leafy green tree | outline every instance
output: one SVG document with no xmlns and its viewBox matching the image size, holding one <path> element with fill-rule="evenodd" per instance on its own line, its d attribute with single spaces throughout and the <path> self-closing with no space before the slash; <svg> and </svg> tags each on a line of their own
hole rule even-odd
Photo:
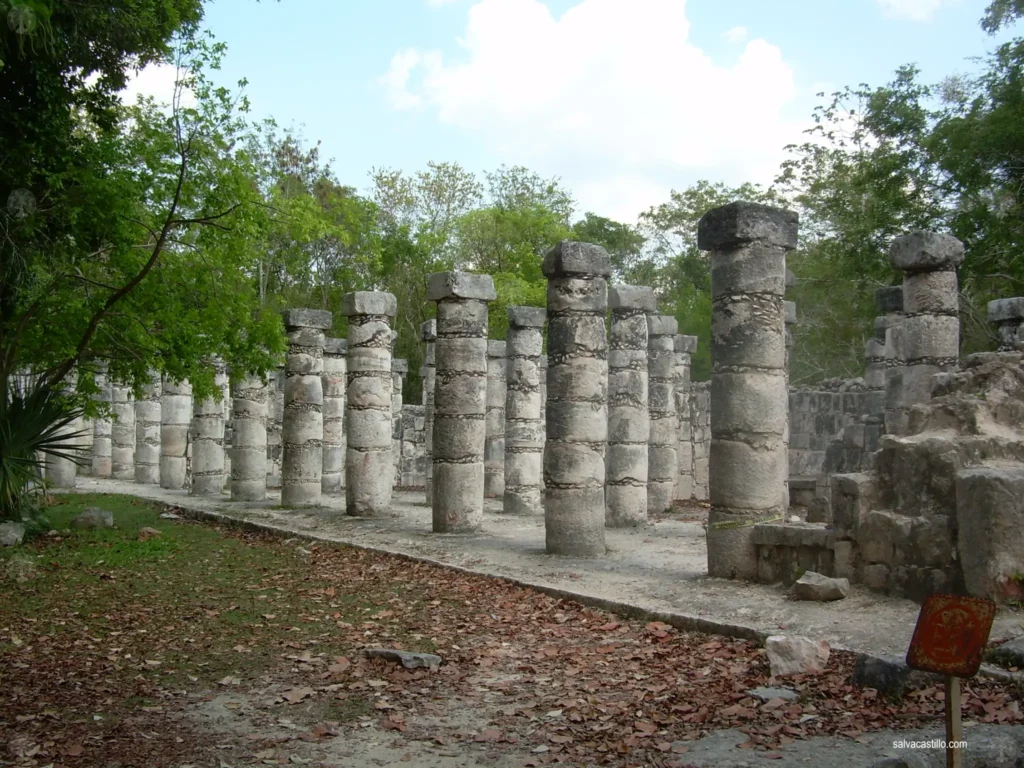
<svg viewBox="0 0 1024 768">
<path fill-rule="evenodd" d="M 589 212 L 572 226 L 572 237 L 578 241 L 594 243 L 603 246 L 609 253 L 612 266 L 612 277 L 613 281 L 636 285 L 651 285 L 654 279 L 652 263 L 644 257 L 644 250 L 647 240 L 635 227 Z"/>
</svg>

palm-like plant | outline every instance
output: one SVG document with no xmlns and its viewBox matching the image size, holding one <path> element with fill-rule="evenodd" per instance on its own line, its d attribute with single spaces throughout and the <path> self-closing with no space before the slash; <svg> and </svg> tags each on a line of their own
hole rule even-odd
<svg viewBox="0 0 1024 768">
<path fill-rule="evenodd" d="M 30 506 L 29 495 L 41 484 L 43 457 L 47 456 L 81 463 L 80 446 L 74 441 L 85 432 L 70 430 L 71 425 L 84 414 L 84 409 L 70 401 L 60 392 L 50 387 L 41 378 L 26 384 L 5 372 L 0 372 L 0 480 L 0 519 L 19 520 Z"/>
</svg>

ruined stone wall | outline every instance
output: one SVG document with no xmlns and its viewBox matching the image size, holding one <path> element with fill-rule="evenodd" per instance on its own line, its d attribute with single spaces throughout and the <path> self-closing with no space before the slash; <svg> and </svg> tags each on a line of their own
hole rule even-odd
<svg viewBox="0 0 1024 768">
<path fill-rule="evenodd" d="M 421 488 L 425 487 L 427 467 L 429 458 L 426 452 L 425 431 L 425 407 L 421 405 L 403 405 L 401 419 L 402 428 L 401 459 L 401 478 L 400 485 L 404 488 Z"/>
<path fill-rule="evenodd" d="M 866 388 L 861 378 L 846 380 L 833 379 L 824 381 L 812 388 L 791 388 L 789 397 L 790 419 L 790 440 L 789 447 L 790 477 L 814 477 L 824 469 L 830 444 L 842 435 L 848 426 L 859 425 L 869 406 Z"/>
</svg>

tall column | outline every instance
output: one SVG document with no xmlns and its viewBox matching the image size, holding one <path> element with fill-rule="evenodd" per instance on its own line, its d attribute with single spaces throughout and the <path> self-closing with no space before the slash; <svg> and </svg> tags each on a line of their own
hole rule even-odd
<svg viewBox="0 0 1024 768">
<path fill-rule="evenodd" d="M 698 346 L 698 337 L 687 335 L 676 335 L 674 339 L 675 357 L 675 397 L 678 423 L 677 438 L 677 454 L 678 476 L 675 492 L 675 500 L 688 501 L 693 498 L 693 444 L 690 403 L 691 359 Z"/>
<path fill-rule="evenodd" d="M 426 346 L 425 350 L 424 365 L 421 371 L 423 387 L 424 425 L 424 452 L 426 457 L 425 468 L 425 497 L 427 505 L 432 505 L 433 445 L 433 424 L 435 381 L 435 358 L 436 320 L 425 321 L 421 326 L 421 337 Z"/>
<path fill-rule="evenodd" d="M 225 485 L 222 490 L 226 492 L 230 492 L 230 487 L 232 475 L 233 421 L 233 400 L 230 382 L 230 373 L 225 369 L 226 373 L 221 382 L 221 394 L 225 428 L 224 443 L 224 475 Z"/>
<path fill-rule="evenodd" d="M 391 338 L 390 321 L 397 313 L 397 298 L 391 293 L 360 291 L 346 294 L 342 300 L 342 312 L 348 319 L 346 492 L 346 509 L 349 516 L 372 516 L 384 513 L 391 504 L 393 474 L 391 409 L 392 403 Z"/>
<path fill-rule="evenodd" d="M 188 381 L 176 382 L 164 377 L 162 386 L 161 405 L 159 478 L 161 488 L 179 490 L 186 487 L 187 477 L 187 457 L 190 427 L 193 409 L 192 400 L 192 387 Z"/>
<path fill-rule="evenodd" d="M 605 456 L 608 431 L 608 345 L 606 328 L 607 298 L 607 277 L 611 274 L 608 252 L 600 246 L 566 240 L 556 245 L 544 258 L 543 273 L 548 278 L 547 297 L 548 319 L 547 420 L 544 460 L 546 549 L 549 554 L 587 557 L 605 555 Z"/>
<path fill-rule="evenodd" d="M 404 401 L 403 393 L 404 385 L 404 378 L 408 371 L 408 361 L 404 359 L 393 359 L 392 364 L 392 447 L 393 475 L 393 487 L 400 487 L 402 483 L 401 479 L 402 445 L 403 438 L 402 429 L 402 412 Z"/>
<path fill-rule="evenodd" d="M 754 579 L 757 574 L 757 552 L 751 536 L 756 522 L 780 520 L 785 512 L 780 492 L 789 465 L 784 437 L 788 415 L 788 396 L 785 371 L 784 297 L 787 253 L 797 245 L 798 214 L 763 205 L 737 202 L 709 211 L 698 223 L 698 248 L 711 251 L 712 332 L 711 435 L 709 490 L 711 507 L 707 532 L 708 572 L 713 577 Z"/>
<path fill-rule="evenodd" d="M 428 280 L 427 299 L 437 302 L 436 344 L 435 348 L 436 382 L 434 398 L 432 456 L 432 528 L 435 533 L 475 532 L 481 525 L 485 485 L 484 474 L 484 455 L 486 435 L 488 302 L 497 298 L 491 276 L 458 272 L 432 274 Z"/>
<path fill-rule="evenodd" d="M 225 402 L 218 402 L 213 396 L 202 400 L 194 399 L 192 429 L 191 485 L 190 494 L 198 496 L 219 496 L 223 491 L 225 483 L 225 454 L 224 445 L 225 423 Z M 215 387 L 222 392 L 222 387 L 227 377 L 223 366 L 216 362 Z"/>
<path fill-rule="evenodd" d="M 323 369 L 323 460 L 321 482 L 322 495 L 343 496 L 345 487 L 345 455 L 346 451 L 345 418 L 347 363 L 347 340 L 335 338 L 325 338 Z"/>
<path fill-rule="evenodd" d="M 893 267 L 904 271 L 903 300 L 904 406 L 908 408 L 916 404 L 927 402 L 931 397 L 931 377 L 936 373 L 949 370 L 958 364 L 960 332 L 957 269 L 964 257 L 964 244 L 950 235 L 921 231 L 897 238 L 890 247 L 889 258 Z"/>
<path fill-rule="evenodd" d="M 112 474 L 112 422 L 109 416 L 98 416 L 93 422 L 94 431 L 92 457 L 92 475 L 101 478 L 109 478 Z M 111 403 L 111 385 L 108 377 L 106 364 L 101 364 L 95 376 L 95 383 L 99 390 L 95 397 L 96 401 L 102 405 Z"/>
<path fill-rule="evenodd" d="M 507 514 L 542 515 L 541 480 L 544 444 L 541 417 L 541 359 L 546 311 L 538 307 L 514 306 L 507 309 L 509 324 L 506 342 L 507 359 L 506 364 L 505 449 L 503 512 Z"/>
<path fill-rule="evenodd" d="M 231 499 L 235 501 L 265 501 L 267 488 L 267 386 L 258 376 L 248 376 L 232 385 L 232 434 L 230 487 Z"/>
<path fill-rule="evenodd" d="M 81 434 L 77 441 L 79 448 L 77 452 L 79 460 L 76 466 L 76 476 L 92 476 L 92 463 L 94 432 L 94 426 L 93 419 L 85 416 L 81 421 Z M 79 383 L 86 375 L 90 375 L 79 371 L 78 376 Z"/>
<path fill-rule="evenodd" d="M 651 424 L 648 448 L 648 475 L 647 498 L 649 513 L 660 513 L 672 507 L 676 480 L 678 473 L 675 400 L 674 395 L 675 364 L 674 337 L 679 329 L 677 321 L 673 316 L 651 314 L 647 316 L 648 330 L 648 366 L 649 408 Z"/>
<path fill-rule="evenodd" d="M 791 301 L 784 301 L 785 353 L 784 371 L 787 402 L 786 418 L 784 424 L 783 441 L 785 449 L 785 459 L 786 465 L 783 474 L 782 493 L 781 502 L 783 510 L 788 510 L 790 499 L 789 478 L 790 470 L 789 455 L 790 433 L 789 394 L 790 368 L 792 357 L 792 352 L 795 346 L 795 340 L 792 329 L 798 324 L 798 320 L 796 303 Z M 787 269 L 787 278 L 790 273 Z"/>
<path fill-rule="evenodd" d="M 332 313 L 324 310 L 304 309 L 289 309 L 282 314 L 289 343 L 285 366 L 284 417 L 282 428 L 282 477 L 281 504 L 287 507 L 306 507 L 319 505 L 321 498 L 321 479 L 323 460 L 323 394 L 322 379 L 325 332 L 333 323 Z"/>
<path fill-rule="evenodd" d="M 996 325 L 999 338 L 999 351 L 1012 351 L 1024 349 L 1024 297 L 1015 297 L 990 301 L 987 306 L 989 321 Z"/>
<path fill-rule="evenodd" d="M 507 391 L 506 374 L 506 341 L 487 340 L 487 380 L 485 429 L 486 433 L 484 458 L 485 474 L 485 495 L 490 498 L 501 498 L 505 491 L 505 411 Z"/>
<path fill-rule="evenodd" d="M 44 455 L 45 468 L 45 478 L 47 487 L 53 489 L 72 489 L 76 487 L 76 480 L 78 472 L 78 466 L 73 459 L 54 456 L 48 454 Z M 72 445 L 78 445 L 80 441 L 80 436 L 76 434 L 83 430 L 83 420 L 79 417 L 63 428 L 61 434 L 64 441 Z M 74 392 L 74 385 L 69 383 L 77 377 L 73 374 L 66 379 L 62 389 L 65 396 L 71 396 Z M 67 449 L 66 453 L 71 456 L 77 455 L 77 451 Z"/>
<path fill-rule="evenodd" d="M 658 310 L 653 288 L 627 285 L 612 285 L 609 291 L 611 318 L 608 358 L 608 441 L 606 461 L 606 493 L 605 526 L 615 528 L 640 526 L 647 522 L 648 489 L 648 444 L 651 424 L 648 406 L 648 338 L 647 315 Z"/>
<path fill-rule="evenodd" d="M 904 363 L 903 342 L 903 286 L 899 285 L 885 287 L 877 289 L 875 294 L 877 310 L 885 314 L 885 387 L 883 416 L 885 432 L 892 435 L 900 435 L 906 433 L 907 423 L 907 414 L 903 398 Z"/>
<path fill-rule="evenodd" d="M 144 386 L 142 397 L 135 401 L 135 423 L 136 427 L 135 448 L 134 479 L 136 483 L 147 484 L 160 484 L 161 428 L 161 401 L 162 391 L 160 375 L 157 371 L 152 371 L 150 381 Z"/>
<path fill-rule="evenodd" d="M 134 481 L 135 477 L 134 463 L 135 445 L 135 421 L 134 398 L 131 387 L 115 383 L 111 387 L 112 412 L 114 417 L 111 427 L 112 455 L 112 470 L 111 475 L 114 479 Z"/>
</svg>

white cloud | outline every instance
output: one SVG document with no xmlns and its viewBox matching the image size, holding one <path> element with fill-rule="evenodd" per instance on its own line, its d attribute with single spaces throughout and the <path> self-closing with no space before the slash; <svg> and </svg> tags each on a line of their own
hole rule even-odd
<svg viewBox="0 0 1024 768">
<path fill-rule="evenodd" d="M 885 17 L 918 21 L 929 21 L 941 7 L 951 5 L 963 0 L 877 0 Z"/>
<path fill-rule="evenodd" d="M 726 31 L 723 35 L 727 41 L 734 43 L 740 43 L 746 40 L 749 36 L 749 32 L 747 28 L 742 26 L 736 26 Z"/>
<path fill-rule="evenodd" d="M 120 94 L 122 102 L 128 104 L 134 104 L 139 95 L 153 97 L 158 104 L 170 105 L 173 99 L 175 86 L 178 78 L 178 69 L 173 65 L 160 63 L 148 65 L 140 71 L 130 75 L 126 87 Z M 190 91 L 185 91 L 182 101 L 183 105 L 191 107 L 196 106 L 196 99 Z"/>
<path fill-rule="evenodd" d="M 734 182 L 772 180 L 786 144 L 800 139 L 802 126 L 783 113 L 797 96 L 793 73 L 777 47 L 759 39 L 748 41 L 733 66 L 721 66 L 687 40 L 690 28 L 683 0 L 582 0 L 557 19 L 540 0 L 481 0 L 470 7 L 460 55 L 449 60 L 437 52 L 407 50 L 396 53 L 389 71 L 378 80 L 396 109 L 425 109 L 435 112 L 441 122 L 481 136 L 509 164 L 522 163 L 543 174 L 560 175 L 577 196 L 583 209 L 631 220 L 645 208 L 666 200 L 669 187 L 681 188 L 702 176 Z"/>
<path fill-rule="evenodd" d="M 459 0 L 426 0 L 429 7 L 439 7 L 451 4 Z"/>
</svg>

